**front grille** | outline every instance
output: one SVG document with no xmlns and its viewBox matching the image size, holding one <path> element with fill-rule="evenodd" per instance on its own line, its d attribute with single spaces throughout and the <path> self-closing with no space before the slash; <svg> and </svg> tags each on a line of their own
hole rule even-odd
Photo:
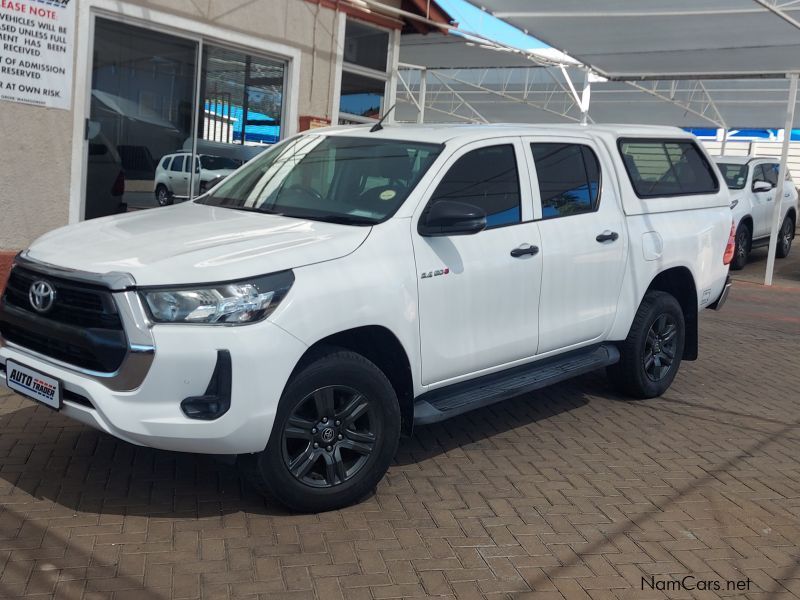
<svg viewBox="0 0 800 600">
<path fill-rule="evenodd" d="M 116 371 L 120 366 L 127 352 L 127 341 L 120 318 L 110 291 L 100 287 L 41 274 L 24 268 L 15 267 L 10 274 L 5 292 L 0 303 L 0 335 L 10 342 L 66 363 L 87 369 L 108 373 Z M 30 303 L 29 294 L 32 283 L 44 280 L 55 290 L 55 299 L 52 308 L 44 313 L 37 312 Z"/>
<path fill-rule="evenodd" d="M 8 279 L 5 296 L 7 303 L 27 312 L 38 315 L 31 305 L 29 298 L 30 287 L 36 281 L 45 280 L 52 285 L 56 293 L 56 299 L 52 309 L 43 318 L 57 322 L 78 325 L 84 327 L 96 327 L 110 329 L 122 329 L 121 322 L 110 292 L 101 288 L 41 275 L 35 272 L 17 267 L 12 270 Z"/>
</svg>

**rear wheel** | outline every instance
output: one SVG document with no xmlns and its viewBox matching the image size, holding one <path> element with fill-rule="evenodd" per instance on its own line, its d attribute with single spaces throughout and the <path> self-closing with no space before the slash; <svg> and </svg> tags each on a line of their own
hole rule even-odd
<svg viewBox="0 0 800 600">
<path fill-rule="evenodd" d="M 672 295 L 659 291 L 651 291 L 646 294 L 638 310 L 627 338 L 619 346 L 621 358 L 618 363 L 608 368 L 608 373 L 611 380 L 620 391 L 635 398 L 649 398 L 660 396 L 669 388 L 679 368 L 684 348 L 685 336 L 685 322 L 683 312 L 680 305 Z"/>
<path fill-rule="evenodd" d="M 256 463 L 250 474 L 256 485 L 290 508 L 305 512 L 317 512 L 340 508 L 356 502 L 374 488 L 386 472 L 396 451 L 400 433 L 400 415 L 397 397 L 388 379 L 375 365 L 361 355 L 345 350 L 333 350 L 310 363 L 292 378 L 282 397 L 267 448 L 256 457 Z"/>
<path fill-rule="evenodd" d="M 790 251 L 794 235 L 795 224 L 791 217 L 787 216 L 784 220 L 779 231 L 776 252 L 776 258 L 783 258 L 787 257 Z"/>
<path fill-rule="evenodd" d="M 741 223 L 736 230 L 735 243 L 735 249 L 734 258 L 729 267 L 733 270 L 740 270 L 746 265 L 750 252 L 752 241 L 752 234 L 750 228 L 747 223 Z"/>
</svg>

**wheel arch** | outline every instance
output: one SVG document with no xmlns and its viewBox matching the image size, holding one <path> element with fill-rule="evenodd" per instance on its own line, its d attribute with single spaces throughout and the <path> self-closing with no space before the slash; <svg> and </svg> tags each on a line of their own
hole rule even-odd
<svg viewBox="0 0 800 600">
<path fill-rule="evenodd" d="M 401 416 L 401 430 L 404 435 L 411 435 L 413 427 L 414 395 L 413 379 L 408 354 L 396 335 L 386 327 L 377 325 L 368 325 L 341 331 L 321 339 L 309 346 L 300 359 L 292 373 L 292 377 L 309 363 L 333 347 L 346 349 L 361 355 L 376 365 L 389 380 L 397 395 Z"/>
<path fill-rule="evenodd" d="M 787 212 L 787 213 L 786 217 L 791 218 L 793 223 L 795 227 L 792 231 L 792 238 L 794 238 L 796 234 L 795 229 L 796 229 L 797 225 L 797 215 L 796 210 L 794 206 L 791 206 Z"/>
<path fill-rule="evenodd" d="M 751 239 L 754 228 L 753 227 L 753 219 L 750 214 L 746 214 L 740 219 L 738 225 L 737 223 L 737 228 L 743 224 L 747 224 L 751 233 Z"/>
<path fill-rule="evenodd" d="M 685 343 L 682 358 L 689 361 L 697 360 L 699 347 L 698 301 L 697 290 L 694 278 L 689 268 L 682 266 L 676 266 L 663 271 L 657 274 L 648 286 L 647 291 L 662 291 L 670 294 L 678 301 L 683 311 L 685 323 Z"/>
</svg>

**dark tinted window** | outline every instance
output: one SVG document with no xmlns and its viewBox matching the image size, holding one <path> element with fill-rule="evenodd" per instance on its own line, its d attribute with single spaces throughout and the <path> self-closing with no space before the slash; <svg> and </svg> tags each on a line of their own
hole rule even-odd
<svg viewBox="0 0 800 600">
<path fill-rule="evenodd" d="M 172 157 L 170 156 L 165 156 L 162 160 L 161 164 L 161 168 L 165 170 L 167 170 L 172 159 Z"/>
<path fill-rule="evenodd" d="M 777 186 L 778 181 L 779 177 L 779 165 L 774 163 L 762 164 L 766 180 L 774 186 Z"/>
<path fill-rule="evenodd" d="M 381 71 L 386 71 L 387 65 L 389 42 L 389 32 L 374 28 L 351 19 L 347 19 L 345 28 L 344 61 L 361 66 Z"/>
<path fill-rule="evenodd" d="M 179 172 L 183 170 L 184 158 L 183 156 L 176 156 L 173 161 L 170 170 L 174 172 Z"/>
<path fill-rule="evenodd" d="M 487 213 L 487 228 L 519 223 L 521 219 L 519 178 L 513 145 L 497 145 L 478 149 L 470 152 L 459 158 L 447 173 L 437 188 L 431 201 L 444 200 L 460 201 L 480 207 Z"/>
<path fill-rule="evenodd" d="M 598 161 L 594 153 L 589 147 L 575 144 L 545 143 L 533 143 L 531 147 L 535 163 L 544 219 L 591 212 L 596 210 L 599 196 L 600 182 L 600 171 Z"/>
<path fill-rule="evenodd" d="M 720 163 L 716 166 L 718 166 L 729 189 L 743 189 L 746 183 L 748 166 L 746 164 Z"/>
<path fill-rule="evenodd" d="M 638 196 L 643 198 L 650 197 L 712 193 L 719 189 L 719 185 L 709 164 L 693 142 L 689 141 L 643 140 L 620 140 L 619 144 L 622 157 L 631 181 Z"/>
</svg>

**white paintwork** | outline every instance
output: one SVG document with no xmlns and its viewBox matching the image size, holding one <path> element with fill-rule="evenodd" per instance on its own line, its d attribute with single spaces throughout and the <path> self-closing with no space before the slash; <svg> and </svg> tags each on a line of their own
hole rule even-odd
<svg viewBox="0 0 800 600">
<path fill-rule="evenodd" d="M 727 164 L 748 165 L 746 180 L 743 189 L 731 189 L 730 193 L 733 219 L 737 227 L 743 218 L 751 218 L 753 225 L 753 240 L 760 240 L 769 237 L 776 191 L 775 189 L 761 192 L 753 191 L 753 178 L 756 167 L 765 164 L 779 164 L 779 157 L 727 156 L 717 156 L 713 159 L 720 164 Z M 798 192 L 791 180 L 787 180 L 787 184 L 783 190 L 779 223 L 781 224 L 791 209 L 798 216 Z"/>
<path fill-rule="evenodd" d="M 696 282 L 698 308 L 721 296 L 728 269 L 722 259 L 731 225 L 727 188 L 711 195 L 641 201 L 632 192 L 616 147 L 616 137 L 692 137 L 673 128 L 492 125 L 488 126 L 389 126 L 375 134 L 360 126 L 323 130 L 322 134 L 426 141 L 446 144 L 444 150 L 393 217 L 373 227 L 339 225 L 206 206 L 193 203 L 85 222 L 49 233 L 30 246 L 29 258 L 64 267 L 98 273 L 121 271 L 131 273 L 139 285 L 198 284 L 239 279 L 292 268 L 296 280 L 290 292 L 267 321 L 241 327 L 152 325 L 156 349 L 155 360 L 142 386 L 131 392 L 113 392 L 97 381 L 7 346 L 0 348 L 0 363 L 11 359 L 61 380 L 65 388 L 90 397 L 97 411 L 67 401 L 63 413 L 129 441 L 165 449 L 229 454 L 262 450 L 269 437 L 278 401 L 289 376 L 307 348 L 330 335 L 361 326 L 381 326 L 397 337 L 410 363 L 414 395 L 597 342 L 624 340 L 646 289 L 659 273 L 671 267 L 687 267 Z M 449 166 L 469 148 L 511 142 L 517 150 L 523 222 L 466 236 L 424 238 L 416 226 L 431 194 Z M 569 139 L 590 145 L 597 152 L 603 175 L 598 212 L 543 221 L 535 170 L 528 149 L 529 141 Z M 219 348 L 230 350 L 234 372 L 231 410 L 215 422 L 196 421 L 184 417 L 178 405 L 183 398 L 205 392 Z M 513 259 L 509 251 L 526 243 L 541 247 L 537 255 Z M 619 233 L 618 241 L 599 244 L 594 237 L 607 230 Z M 421 273 L 448 268 L 447 275 L 421 279 Z"/>
</svg>

